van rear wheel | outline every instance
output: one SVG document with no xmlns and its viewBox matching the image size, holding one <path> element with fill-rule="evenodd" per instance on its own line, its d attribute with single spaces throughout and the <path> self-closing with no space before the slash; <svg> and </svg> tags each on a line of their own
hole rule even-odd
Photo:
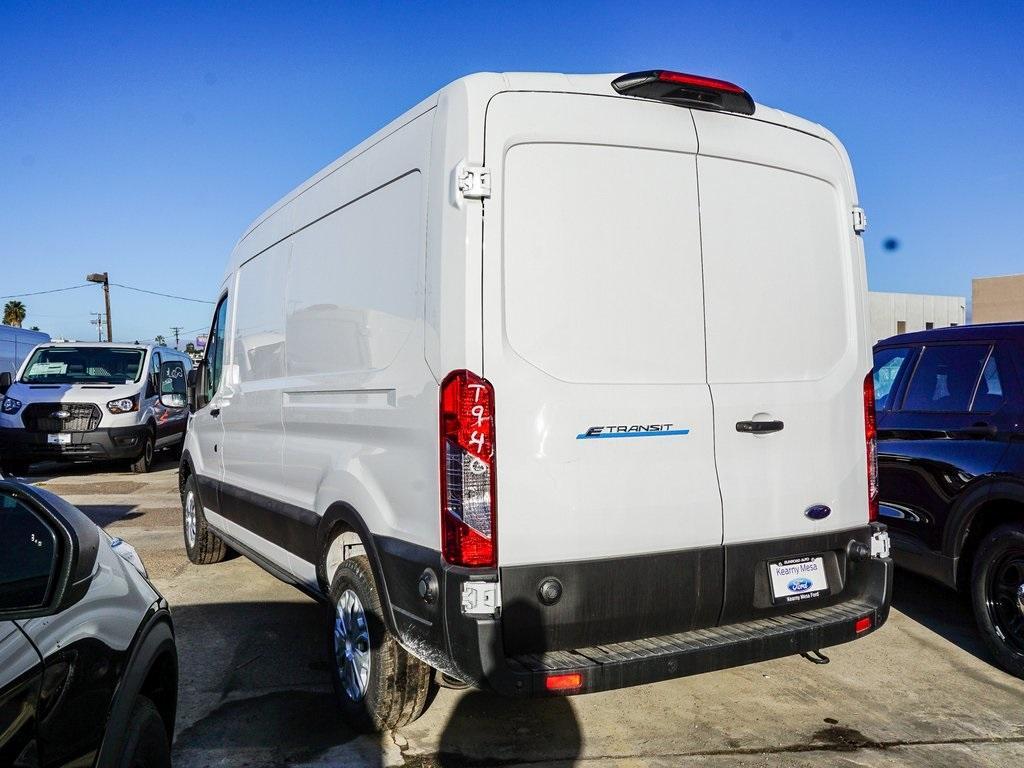
<svg viewBox="0 0 1024 768">
<path fill-rule="evenodd" d="M 182 489 L 183 530 L 186 552 L 189 559 L 194 564 L 211 564 L 221 562 L 227 557 L 228 548 L 224 541 L 208 527 L 198 489 L 198 485 L 194 475 L 189 475 Z"/>
<path fill-rule="evenodd" d="M 328 648 L 335 693 L 344 717 L 349 725 L 364 731 L 389 731 L 415 721 L 425 709 L 432 679 L 432 668 L 405 650 L 386 627 L 378 592 L 367 557 L 361 555 L 344 561 L 335 573 L 329 594 L 331 609 L 328 637 Z"/>
</svg>

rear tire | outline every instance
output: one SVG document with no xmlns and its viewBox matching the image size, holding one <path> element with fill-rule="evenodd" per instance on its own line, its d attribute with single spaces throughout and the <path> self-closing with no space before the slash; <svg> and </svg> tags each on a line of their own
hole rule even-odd
<svg viewBox="0 0 1024 768">
<path fill-rule="evenodd" d="M 1000 667 L 1017 677 L 1024 678 L 1024 528 L 1018 525 L 1004 525 L 995 529 L 984 538 L 975 552 L 972 571 L 971 592 L 976 621 L 983 637 Z"/>
<path fill-rule="evenodd" d="M 139 457 L 131 463 L 130 468 L 133 473 L 141 474 L 150 472 L 152 466 L 155 453 L 155 442 L 152 434 L 148 434 L 145 439 L 143 450 Z"/>
<path fill-rule="evenodd" d="M 2 467 L 8 474 L 20 477 L 28 475 L 31 467 L 31 463 L 18 459 L 13 460 L 4 460 L 2 463 Z"/>
<path fill-rule="evenodd" d="M 327 634 L 329 659 L 336 696 L 346 722 L 359 730 L 382 732 L 404 726 L 419 717 L 426 707 L 432 679 L 431 667 L 405 650 L 387 628 L 384 621 L 378 592 L 367 557 L 362 555 L 345 560 L 337 569 L 329 592 L 331 611 Z"/>
<path fill-rule="evenodd" d="M 194 564 L 213 564 L 225 560 L 229 550 L 224 541 L 209 528 L 201 501 L 197 482 L 194 475 L 189 475 L 182 489 L 183 534 L 187 557 Z"/>
<path fill-rule="evenodd" d="M 116 764 L 120 768 L 171 768 L 171 756 L 166 727 L 155 705 L 147 697 L 139 696 L 136 700 L 126 729 L 124 748 Z"/>
</svg>

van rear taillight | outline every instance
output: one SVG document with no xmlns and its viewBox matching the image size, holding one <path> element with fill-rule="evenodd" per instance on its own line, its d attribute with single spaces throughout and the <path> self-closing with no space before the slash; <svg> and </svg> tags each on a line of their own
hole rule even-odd
<svg viewBox="0 0 1024 768">
<path fill-rule="evenodd" d="M 877 446 L 877 432 L 873 373 L 868 373 L 864 381 L 864 416 L 867 468 L 868 502 L 868 517 L 870 523 L 878 520 L 879 508 L 878 463 Z"/>
<path fill-rule="evenodd" d="M 613 88 L 621 94 L 662 101 L 689 107 L 734 112 L 747 115 L 753 114 L 755 110 L 754 101 L 744 89 L 730 82 L 708 77 L 664 70 L 652 70 L 621 75 L 612 82 Z"/>
<path fill-rule="evenodd" d="M 494 424 L 494 390 L 489 382 L 466 369 L 450 372 L 441 384 L 440 403 L 440 466 L 442 550 L 445 561 L 454 565 L 469 567 L 496 567 L 496 491 Z"/>
</svg>

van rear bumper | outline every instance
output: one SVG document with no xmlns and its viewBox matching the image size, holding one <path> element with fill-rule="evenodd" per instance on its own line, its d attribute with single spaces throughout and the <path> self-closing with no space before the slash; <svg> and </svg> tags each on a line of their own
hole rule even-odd
<svg viewBox="0 0 1024 768">
<path fill-rule="evenodd" d="M 71 443 L 61 445 L 48 443 L 48 433 L 16 428 L 0 428 L 0 452 L 15 459 L 27 462 L 54 461 L 91 461 L 135 459 L 141 454 L 146 436 L 151 431 L 147 425 L 105 428 L 84 432 L 69 432 Z"/>
<path fill-rule="evenodd" d="M 893 571 L 892 559 L 887 558 L 871 561 L 872 590 L 864 598 L 792 614 L 699 630 L 592 647 L 505 658 L 501 650 L 501 630 L 499 620 L 476 622 L 476 643 L 480 660 L 479 679 L 501 694 L 517 696 L 574 695 L 649 683 L 743 665 L 838 645 L 863 637 L 878 629 L 888 619 Z M 579 684 L 556 690 L 548 690 L 548 682 L 553 676 L 580 675 Z M 870 627 L 858 631 L 857 624 L 862 619 L 870 619 Z"/>
<path fill-rule="evenodd" d="M 566 649 L 532 653 L 507 653 L 503 638 L 507 632 L 501 618 L 471 619 L 460 613 L 461 579 L 450 571 L 445 574 L 445 602 L 448 648 L 459 677 L 509 696 L 573 695 L 644 684 L 748 664 L 843 644 L 872 633 L 886 622 L 890 610 L 894 564 L 890 557 L 858 561 L 856 583 L 849 583 L 844 599 L 809 603 L 804 611 L 763 616 L 706 628 Z M 549 680 L 556 675 L 564 687 L 551 690 Z"/>
</svg>

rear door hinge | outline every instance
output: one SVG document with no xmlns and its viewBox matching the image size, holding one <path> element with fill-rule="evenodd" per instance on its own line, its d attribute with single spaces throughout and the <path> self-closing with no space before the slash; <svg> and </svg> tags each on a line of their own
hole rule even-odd
<svg viewBox="0 0 1024 768">
<path fill-rule="evenodd" d="M 458 192 L 464 199 L 483 199 L 491 197 L 491 172 L 483 166 L 476 166 L 460 163 L 456 170 L 456 184 Z"/>
<path fill-rule="evenodd" d="M 867 226 L 867 218 L 865 210 L 859 206 L 854 206 L 852 209 L 852 217 L 853 229 L 855 233 L 860 234 L 866 230 Z"/>
</svg>

